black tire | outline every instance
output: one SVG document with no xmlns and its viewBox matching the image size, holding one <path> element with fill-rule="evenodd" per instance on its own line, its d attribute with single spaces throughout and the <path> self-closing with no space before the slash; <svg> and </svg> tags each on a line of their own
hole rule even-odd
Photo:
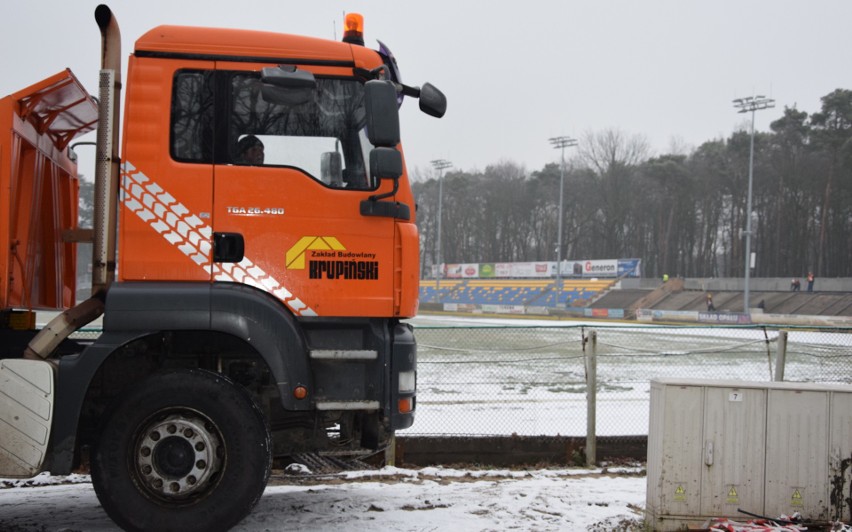
<svg viewBox="0 0 852 532">
<path fill-rule="evenodd" d="M 271 470 L 271 437 L 262 413 L 245 390 L 221 375 L 201 370 L 181 370 L 152 376 L 120 397 L 101 434 L 92 459 L 92 480 L 98 499 L 108 515 L 125 530 L 190 531 L 229 530 L 249 513 L 263 493 Z"/>
</svg>

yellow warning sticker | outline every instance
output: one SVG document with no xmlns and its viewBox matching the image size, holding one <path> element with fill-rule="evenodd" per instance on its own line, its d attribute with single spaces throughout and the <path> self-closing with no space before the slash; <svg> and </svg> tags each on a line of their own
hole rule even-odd
<svg viewBox="0 0 852 532">
<path fill-rule="evenodd" d="M 803 498 L 799 489 L 795 489 L 791 497 L 791 505 L 794 506 L 803 506 Z"/>
<path fill-rule="evenodd" d="M 735 486 L 731 486 L 728 492 L 727 497 L 727 502 L 731 504 L 737 504 L 738 502 L 738 494 Z"/>
<path fill-rule="evenodd" d="M 674 496 L 674 500 L 680 502 L 684 502 L 686 499 L 685 491 L 684 486 L 680 485 L 676 488 Z"/>
</svg>

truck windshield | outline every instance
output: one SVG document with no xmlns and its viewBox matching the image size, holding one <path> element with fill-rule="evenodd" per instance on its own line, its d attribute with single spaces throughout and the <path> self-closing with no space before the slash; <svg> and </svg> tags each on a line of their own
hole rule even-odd
<svg viewBox="0 0 852 532">
<path fill-rule="evenodd" d="M 317 79 L 317 88 L 307 102 L 289 105 L 265 101 L 261 93 L 261 81 L 257 74 L 250 72 L 231 72 L 231 86 L 230 119 L 228 127 L 228 138 L 232 151 L 230 155 L 231 164 L 239 164 L 294 167 L 329 186 L 361 190 L 376 188 L 366 170 L 365 159 L 370 146 L 365 133 L 364 85 L 354 80 L 340 79 Z M 252 157 L 246 157 L 245 151 L 251 145 L 255 147 Z"/>
</svg>

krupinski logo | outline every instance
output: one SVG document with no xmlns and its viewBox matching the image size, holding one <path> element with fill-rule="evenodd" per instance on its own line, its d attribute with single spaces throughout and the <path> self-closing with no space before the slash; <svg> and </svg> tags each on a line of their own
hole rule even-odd
<svg viewBox="0 0 852 532">
<path fill-rule="evenodd" d="M 293 246 L 286 252 L 286 268 L 291 270 L 298 269 L 306 269 L 305 253 L 308 251 L 326 251 L 330 252 L 339 251 L 345 251 L 346 249 L 339 241 L 336 237 L 326 236 L 304 236 Z"/>
</svg>

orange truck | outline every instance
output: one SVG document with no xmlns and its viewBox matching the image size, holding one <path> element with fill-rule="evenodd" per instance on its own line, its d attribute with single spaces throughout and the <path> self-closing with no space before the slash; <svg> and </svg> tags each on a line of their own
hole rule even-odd
<svg viewBox="0 0 852 532">
<path fill-rule="evenodd" d="M 414 201 L 402 157 L 398 110 L 405 96 L 417 98 L 423 112 L 440 118 L 446 110 L 446 97 L 432 85 L 404 86 L 394 57 L 382 43 L 377 51 L 364 46 L 362 17 L 347 15 L 343 42 L 256 31 L 160 26 L 139 37 L 128 62 L 121 154 L 118 133 L 122 59 L 117 22 L 106 5 L 94 12 L 103 40 L 99 98 L 92 98 L 68 70 L 0 100 L 0 211 L 0 309 L 0 477 L 31 477 L 42 471 L 65 475 L 88 461 L 96 494 L 111 519 L 127 530 L 227 530 L 246 516 L 264 491 L 274 457 L 372 454 L 387 447 L 395 431 L 412 426 L 416 404 L 416 344 L 411 327 L 400 320 L 414 316 L 418 307 L 419 244 Z M 97 127 L 93 228 L 77 227 L 79 180 L 71 141 Z M 92 294 L 76 304 L 77 242 L 92 241 Z M 92 341 L 73 333 L 102 315 L 102 333 Z M 43 329 L 35 328 L 34 310 L 60 311 Z"/>
</svg>

